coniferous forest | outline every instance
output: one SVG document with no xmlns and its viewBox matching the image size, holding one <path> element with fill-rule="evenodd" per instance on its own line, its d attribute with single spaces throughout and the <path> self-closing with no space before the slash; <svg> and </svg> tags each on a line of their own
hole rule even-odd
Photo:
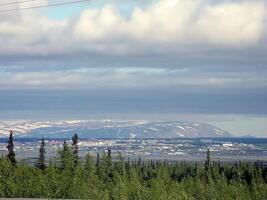
<svg viewBox="0 0 267 200">
<path fill-rule="evenodd" d="M 45 139 L 42 139 L 39 151 L 39 158 L 34 166 L 21 162 L 17 162 L 14 150 L 13 138 L 13 134 L 11 131 L 7 146 L 8 154 L 0 159 L 0 198 L 16 197 L 33 198 L 51 198 L 107 200 L 125 200 L 129 199 L 134 200 L 140 199 L 163 200 L 173 200 L 177 199 L 186 200 L 218 199 L 263 200 L 267 199 L 267 169 L 250 163 L 237 162 L 236 164 L 231 164 L 212 162 L 208 149 L 205 163 L 170 162 L 166 161 L 143 161 L 140 159 L 134 161 L 123 158 L 120 154 L 114 158 L 112 152 L 108 150 L 97 155 L 95 160 L 88 153 L 84 159 L 79 158 L 78 137 L 77 133 L 73 136 L 71 146 L 65 141 L 62 148 L 56 156 L 58 162 L 46 161 Z"/>
</svg>

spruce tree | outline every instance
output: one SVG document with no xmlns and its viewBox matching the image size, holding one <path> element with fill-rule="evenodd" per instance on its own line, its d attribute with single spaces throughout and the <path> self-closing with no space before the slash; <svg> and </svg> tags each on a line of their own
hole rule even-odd
<svg viewBox="0 0 267 200">
<path fill-rule="evenodd" d="M 64 140 L 63 145 L 63 152 L 69 151 L 68 150 L 69 148 L 66 140 Z"/>
<path fill-rule="evenodd" d="M 207 152 L 205 164 L 205 170 L 208 171 L 210 166 L 210 150 L 208 147 Z"/>
<path fill-rule="evenodd" d="M 207 151 L 206 160 L 204 165 L 205 169 L 205 180 L 208 184 L 210 181 L 210 150 L 208 147 Z"/>
<path fill-rule="evenodd" d="M 6 148 L 8 149 L 8 153 L 7 157 L 10 161 L 13 166 L 17 165 L 16 164 L 15 154 L 14 149 L 13 136 L 13 132 L 14 131 L 10 130 L 9 140 L 7 142 L 8 144 Z"/>
<path fill-rule="evenodd" d="M 111 150 L 112 149 L 108 149 L 107 163 L 108 167 L 111 168 L 112 164 Z"/>
<path fill-rule="evenodd" d="M 107 162 L 107 175 L 109 178 L 113 178 L 114 175 L 113 174 L 112 157 L 111 154 L 111 149 L 108 149 Z"/>
<path fill-rule="evenodd" d="M 38 161 L 36 165 L 38 168 L 43 170 L 43 168 L 44 170 L 46 166 L 45 163 L 45 156 L 46 152 L 45 147 L 45 142 L 43 136 L 41 142 L 41 143 L 39 151 L 39 157 Z"/>
<path fill-rule="evenodd" d="M 95 166 L 96 164 L 96 173 L 99 177 L 100 175 L 100 157 L 99 153 L 97 153 L 96 162 Z"/>
<path fill-rule="evenodd" d="M 79 151 L 78 142 L 79 138 L 77 134 L 75 133 L 73 137 L 72 138 L 72 147 L 74 159 L 74 164 L 77 165 L 79 160 L 79 154 L 78 156 Z"/>
</svg>

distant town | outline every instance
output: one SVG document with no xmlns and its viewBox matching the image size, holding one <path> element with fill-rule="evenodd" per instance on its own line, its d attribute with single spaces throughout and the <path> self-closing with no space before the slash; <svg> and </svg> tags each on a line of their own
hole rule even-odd
<svg viewBox="0 0 267 200">
<path fill-rule="evenodd" d="M 120 152 L 126 158 L 133 159 L 137 159 L 140 157 L 145 160 L 153 160 L 158 159 L 162 160 L 195 161 L 203 161 L 205 158 L 207 149 L 209 148 L 213 160 L 220 161 L 229 161 L 229 162 L 238 160 L 251 161 L 253 162 L 258 161 L 267 161 L 267 139 L 259 138 L 178 138 L 176 139 L 81 139 L 79 143 L 80 157 L 83 157 L 86 153 L 90 153 L 93 156 L 100 152 L 100 153 L 109 149 L 116 155 Z M 15 141 L 15 151 L 18 158 L 22 160 L 25 159 L 27 160 L 36 158 L 38 155 L 38 151 L 40 144 L 40 139 L 29 139 L 31 138 L 24 139 L 20 138 Z M 63 139 L 47 139 L 46 143 L 47 159 L 53 159 L 63 144 Z M 5 138 L 0 140 L 0 154 L 4 155 L 7 151 Z M 72 141 L 68 140 L 66 141 L 70 143 Z"/>
</svg>

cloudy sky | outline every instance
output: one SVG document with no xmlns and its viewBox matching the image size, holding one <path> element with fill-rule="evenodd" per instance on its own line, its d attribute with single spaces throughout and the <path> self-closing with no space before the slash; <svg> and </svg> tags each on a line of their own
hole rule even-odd
<svg viewBox="0 0 267 200">
<path fill-rule="evenodd" d="M 238 135 L 250 134 L 267 137 L 267 19 L 267 0 L 182 0 L 98 0 L 66 6 L 42 9 L 7 11 L 14 9 L 72 1 L 70 0 L 55 0 L 51 1 L 39 0 L 26 3 L 3 5 L 7 2 L 17 2 L 17 0 L 1 1 L 0 9 L 0 119 L 35 119 L 82 118 L 120 118 L 190 120 L 207 122 L 217 125 Z"/>
</svg>

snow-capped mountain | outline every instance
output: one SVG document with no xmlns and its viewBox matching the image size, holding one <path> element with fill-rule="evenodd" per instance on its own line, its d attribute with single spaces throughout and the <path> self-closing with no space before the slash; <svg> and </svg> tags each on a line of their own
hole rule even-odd
<svg viewBox="0 0 267 200">
<path fill-rule="evenodd" d="M 232 137 L 230 133 L 209 124 L 190 122 L 182 122 L 162 121 L 152 122 L 140 120 L 73 120 L 67 121 L 45 121 L 41 122 L 37 121 L 20 121 L 12 122 L 8 121 L 4 122 L 0 122 L 0 137 L 5 137 L 9 134 L 9 130 L 13 130 L 16 137 L 29 137 L 36 138 L 40 137 L 53 138 L 62 138 L 69 137 L 76 133 L 82 138 L 165 138 L 186 137 L 190 138 L 205 137 Z"/>
</svg>

